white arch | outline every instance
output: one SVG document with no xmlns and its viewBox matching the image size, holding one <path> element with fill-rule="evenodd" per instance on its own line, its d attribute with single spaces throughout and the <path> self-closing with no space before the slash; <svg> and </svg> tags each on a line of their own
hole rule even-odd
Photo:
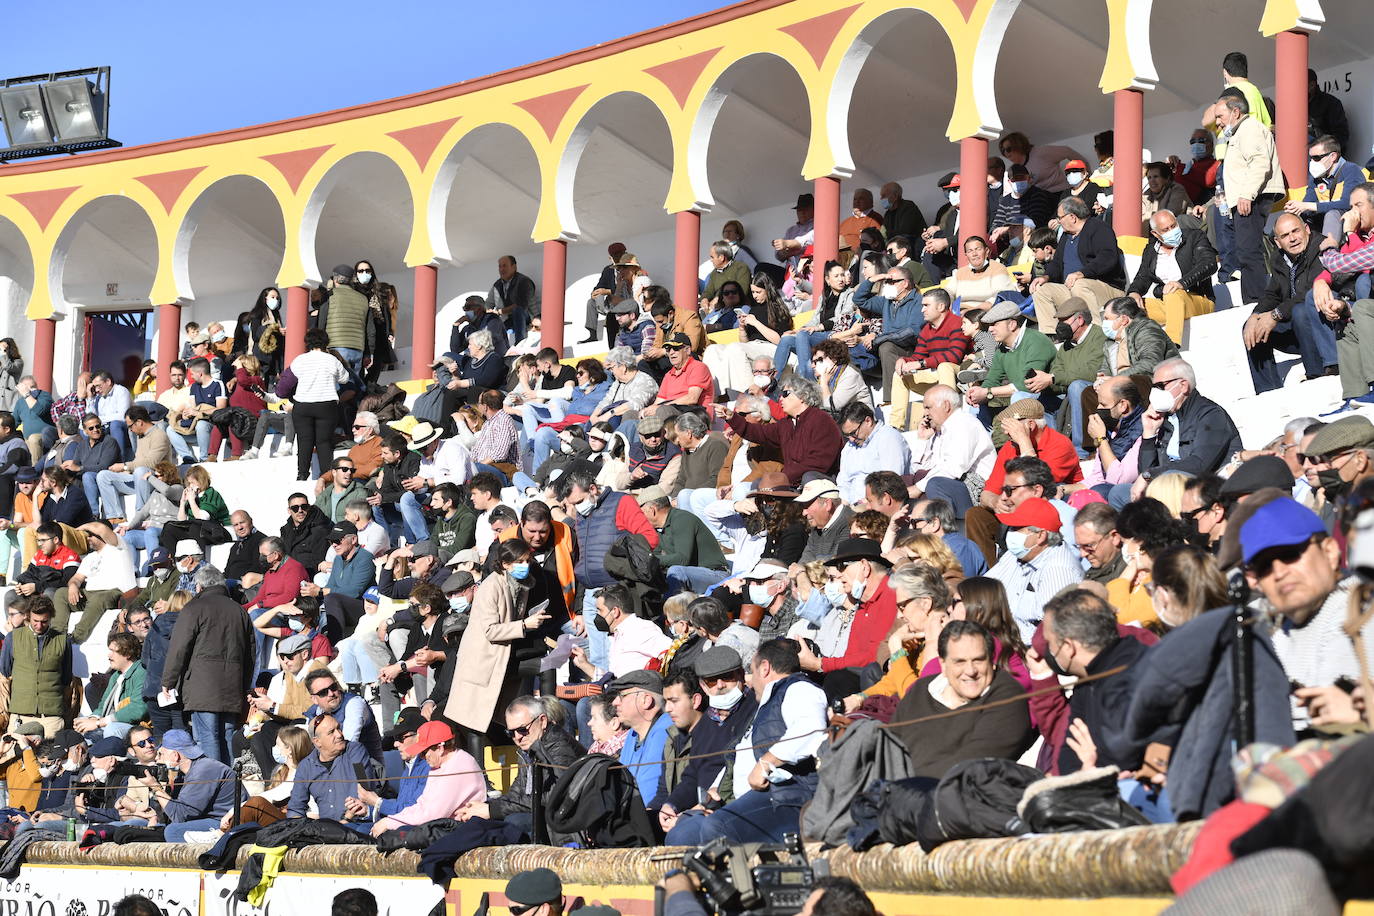
<svg viewBox="0 0 1374 916">
<path fill-rule="evenodd" d="M 0 327 L 5 329 L 0 335 L 13 337 L 26 358 L 25 371 L 32 371 L 33 322 L 27 319 L 26 311 L 32 295 L 35 269 L 31 250 L 20 228 L 4 216 L 0 216 Z"/>
<path fill-rule="evenodd" d="M 172 272 L 178 300 L 184 302 L 194 301 L 196 297 L 190 275 L 190 254 L 195 235 L 199 227 L 201 218 L 212 204 L 212 192 L 226 182 L 240 180 L 249 180 L 255 182 L 267 191 L 274 203 L 278 203 L 278 212 L 285 232 L 285 217 L 273 189 L 258 176 L 246 174 L 234 174 L 219 178 L 202 190 L 190 207 L 178 228 L 172 251 Z"/>
<path fill-rule="evenodd" d="M 137 300 L 145 300 L 151 304 L 151 288 L 156 279 L 159 259 L 156 226 L 144 207 L 132 199 L 116 194 L 109 194 L 93 198 L 85 203 L 67 220 L 53 247 L 48 266 L 49 293 L 55 312 L 71 312 L 74 303 L 67 299 L 64 287 L 66 268 L 77 233 L 91 219 L 91 215 L 109 207 L 132 208 L 142 219 L 147 228 L 152 256 L 152 266 L 148 289 L 142 296 L 132 297 Z M 56 319 L 64 316 L 55 314 Z"/>
<path fill-rule="evenodd" d="M 537 211 L 539 196 L 539 165 L 537 153 L 526 135 L 511 125 L 499 122 L 494 122 L 477 127 L 465 134 L 446 154 L 437 172 L 426 206 L 425 215 L 431 243 L 437 260 L 443 263 L 453 263 L 454 257 L 447 229 L 448 208 L 468 149 L 482 138 L 500 132 L 516 137 L 528 152 L 535 168 L 535 186 L 531 189 L 511 188 L 533 199 Z"/>
<path fill-rule="evenodd" d="M 401 167 L 387 155 L 373 150 L 362 150 L 345 155 L 331 165 L 314 187 L 305 205 L 297 232 L 301 265 L 307 285 L 319 285 L 324 279 L 317 261 L 316 248 L 322 213 L 334 188 L 338 183 L 345 165 L 359 160 L 382 163 L 394 172 L 407 194 L 411 194 L 410 185 Z"/>
<path fill-rule="evenodd" d="M 975 104 L 980 120 L 978 136 L 994 140 L 1000 135 L 1002 128 L 995 92 L 995 75 L 1002 44 L 1011 20 L 1022 0 L 998 0 L 989 13 L 976 45 L 971 77 Z M 1148 21 L 1143 31 L 1144 40 L 1149 43 Z"/>
</svg>

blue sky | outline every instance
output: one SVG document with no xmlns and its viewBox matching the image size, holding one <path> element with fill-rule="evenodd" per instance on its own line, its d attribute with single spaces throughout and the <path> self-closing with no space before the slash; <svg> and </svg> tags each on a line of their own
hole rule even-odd
<svg viewBox="0 0 1374 916">
<path fill-rule="evenodd" d="M 532 0 L 433 2 L 336 0 L 327 4 L 297 0 L 180 0 L 136 0 L 120 3 L 17 3 L 5 5 L 6 47 L 0 58 L 0 78 L 103 65 L 112 67 L 110 135 L 129 146 L 287 118 L 410 93 L 465 80 L 590 46 L 718 8 L 720 0 L 598 0 L 590 5 Z"/>
</svg>

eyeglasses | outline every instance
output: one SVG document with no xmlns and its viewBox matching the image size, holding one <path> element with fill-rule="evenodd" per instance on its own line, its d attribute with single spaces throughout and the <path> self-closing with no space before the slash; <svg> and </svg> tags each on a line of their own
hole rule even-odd
<svg viewBox="0 0 1374 916">
<path fill-rule="evenodd" d="M 1178 377 L 1152 383 L 1152 388 L 1162 390 L 1166 389 L 1166 386 L 1174 382 L 1181 381 L 1182 379 Z"/>
<path fill-rule="evenodd" d="M 311 692 L 311 696 L 319 698 L 342 693 L 341 687 L 333 685 L 321 691 Z"/>
<path fill-rule="evenodd" d="M 1210 510 L 1212 507 L 1210 504 L 1204 506 L 1200 506 L 1194 509 L 1180 512 L 1180 518 L 1185 521 L 1193 521 L 1202 513 Z"/>
<path fill-rule="evenodd" d="M 151 625 L 151 618 L 144 617 L 136 620 L 130 620 L 127 624 L 131 627 L 143 627 Z"/>
<path fill-rule="evenodd" d="M 1018 489 L 1025 488 L 1031 486 L 1030 484 L 1023 484 L 1025 483 L 1017 485 L 1003 485 L 1000 490 L 1001 494 L 1004 496 L 1009 496 Z"/>
<path fill-rule="evenodd" d="M 353 424 L 351 428 L 354 430 L 362 429 L 366 429 L 371 428 L 365 424 Z"/>
<path fill-rule="evenodd" d="M 146 738 L 133 743 L 133 747 L 148 748 L 154 747 L 156 746 L 150 738 Z"/>
<path fill-rule="evenodd" d="M 1326 158 L 1331 153 L 1323 153 L 1315 155 L 1310 155 L 1309 157 L 1310 161 L 1314 162 L 1318 162 Z"/>
<path fill-rule="evenodd" d="M 794 394 L 793 390 L 789 388 L 785 388 L 781 390 L 782 397 L 788 397 Z"/>
<path fill-rule="evenodd" d="M 288 507 L 289 511 L 293 513 L 304 511 L 308 508 L 309 503 L 303 503 L 299 504 L 290 504 Z"/>
<path fill-rule="evenodd" d="M 522 916 L 526 913 L 538 908 L 541 904 L 533 904 L 525 905 L 512 903 L 507 906 L 512 916 Z"/>
</svg>

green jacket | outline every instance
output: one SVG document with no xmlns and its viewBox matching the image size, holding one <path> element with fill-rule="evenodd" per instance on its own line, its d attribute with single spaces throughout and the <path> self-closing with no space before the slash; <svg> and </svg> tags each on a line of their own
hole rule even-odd
<svg viewBox="0 0 1374 916">
<path fill-rule="evenodd" d="M 999 345 L 996 350 L 984 386 L 988 388 L 995 388 L 1009 383 L 1019 390 L 1025 391 L 1025 380 L 1027 369 L 1048 371 L 1058 352 L 1045 334 L 1025 326 L 1020 344 L 1014 350 L 1006 350 Z M 991 403 L 1004 404 L 1009 400 L 1005 398 L 994 398 Z"/>
<path fill-rule="evenodd" d="M 659 547 L 654 551 L 663 566 L 693 566 L 716 570 L 726 571 L 729 567 L 718 542 L 698 517 L 690 512 L 670 507 L 664 527 L 660 533 Z"/>
<path fill-rule="evenodd" d="M 1104 337 L 1102 368 L 1107 375 L 1152 376 L 1155 367 L 1161 362 L 1179 356 L 1179 350 L 1176 344 L 1167 336 L 1167 332 L 1156 322 L 1143 315 L 1130 321 L 1124 332 L 1131 364 L 1125 369 L 1117 373 L 1106 350 L 1107 344 Z"/>
<path fill-rule="evenodd" d="M 723 270 L 713 270 L 706 279 L 704 288 L 701 294 L 703 298 L 710 299 L 716 296 L 721 286 L 732 280 L 740 284 L 741 288 L 747 296 L 752 278 L 748 267 L 738 260 L 733 259 Z"/>
<path fill-rule="evenodd" d="M 8 712 L 14 715 L 63 716 L 66 712 L 65 690 L 71 669 L 69 644 L 67 634 L 50 632 L 45 635 L 40 652 L 38 638 L 28 626 L 20 626 L 13 631 L 9 638 L 12 642 L 11 691 Z"/>
<path fill-rule="evenodd" d="M 357 479 L 352 479 L 342 493 L 336 494 L 333 485 L 328 483 L 315 501 L 315 506 L 319 508 L 331 521 L 336 523 L 343 520 L 345 505 L 355 500 L 365 500 L 368 495 L 365 484 Z"/>
<path fill-rule="evenodd" d="M 330 348 L 346 348 L 362 351 L 366 348 L 365 325 L 369 302 L 362 294 L 350 287 L 339 285 L 332 290 L 328 299 L 325 317 L 325 329 L 329 337 Z"/>
<path fill-rule="evenodd" d="M 1107 341 L 1104 333 L 1098 325 L 1092 324 L 1080 342 L 1071 347 L 1061 348 L 1056 355 L 1049 371 L 1055 377 L 1050 389 L 1053 394 L 1066 395 L 1069 384 L 1074 381 L 1093 381 L 1101 363 L 1100 356 Z"/>
<path fill-rule="evenodd" d="M 128 670 L 122 680 L 112 671 L 107 687 L 102 698 L 93 711 L 98 715 L 104 715 L 107 704 L 113 701 L 113 714 L 115 721 L 132 725 L 143 721 L 147 716 L 148 710 L 144 695 L 146 671 L 141 661 L 135 661 Z M 115 697 L 116 686 L 119 691 Z"/>
<path fill-rule="evenodd" d="M 154 576 L 149 576 L 146 584 L 134 599 L 127 607 L 132 608 L 144 607 L 151 611 L 152 607 L 157 601 L 169 599 L 176 589 L 179 577 L 178 575 L 170 574 L 164 579 L 160 580 Z"/>
<path fill-rule="evenodd" d="M 230 525 L 230 515 L 223 497 L 214 487 L 209 487 L 197 497 L 196 504 L 198 508 L 208 514 L 209 520 L 225 526 Z"/>
<path fill-rule="evenodd" d="M 434 522 L 430 530 L 430 537 L 434 540 L 439 552 L 440 563 L 446 563 L 459 551 L 475 546 L 475 536 L 477 520 L 477 513 L 470 506 L 459 504 L 452 519 L 441 518 Z"/>
</svg>

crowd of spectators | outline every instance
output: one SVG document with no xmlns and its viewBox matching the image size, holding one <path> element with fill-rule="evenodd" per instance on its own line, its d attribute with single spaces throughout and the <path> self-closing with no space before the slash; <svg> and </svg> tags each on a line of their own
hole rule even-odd
<svg viewBox="0 0 1374 916">
<path fill-rule="evenodd" d="M 193 328 L 161 394 L 146 371 L 130 390 L 103 370 L 82 374 L 66 398 L 36 388 L 11 340 L 0 343 L 14 385 L 0 420 L 0 549 L 7 591 L 0 679 L 5 734 L 0 771 L 19 825 L 69 818 L 163 828 L 166 841 L 213 841 L 230 828 L 239 785 L 244 819 L 325 818 L 373 835 L 443 819 L 531 836 L 543 828 L 541 779 L 599 753 L 623 762 L 654 837 L 671 845 L 782 840 L 828 773 L 819 763 L 833 716 L 891 722 L 915 776 L 939 777 L 971 758 L 1022 760 L 1051 775 L 1116 765 L 1125 798 L 1155 822 L 1203 818 L 1233 801 L 1231 647 L 1237 603 L 1252 612 L 1254 738 L 1283 747 L 1360 723 L 1367 625 L 1345 628 L 1374 498 L 1374 425 L 1358 407 L 1374 401 L 1358 331 L 1373 314 L 1374 190 L 1332 129 L 1312 136 L 1308 198 L 1284 203 L 1269 112 L 1236 53 L 1222 65 L 1227 86 L 1188 141 L 1189 156 L 1146 164 L 1140 266 L 1129 274 L 1111 223 L 1114 175 L 1109 132 L 1095 139 L 1096 160 L 1008 133 L 989 172 L 987 227 L 960 227 L 960 176 L 943 179 L 948 201 L 929 223 L 896 183 L 855 192 L 839 261 L 815 266 L 812 195 L 760 258 L 733 220 L 714 244 L 698 303 L 677 303 L 618 242 L 588 304 L 586 330 L 610 352 L 571 361 L 541 345 L 536 285 L 504 256 L 488 297 L 470 297 L 420 396 L 375 384 L 394 361 L 395 291 L 364 261 L 339 267 L 313 305 L 303 355 L 284 363 L 279 291 L 266 288 L 233 331 Z M 1214 287 L 1235 272 L 1253 313 L 1243 332 L 1258 390 L 1280 385 L 1274 347 L 1299 351 L 1308 377 L 1339 373 L 1346 401 L 1336 417 L 1293 419 L 1262 449 L 1246 451 L 1225 405 L 1205 395 L 1179 347 L 1186 322 L 1215 308 Z M 215 462 L 265 457 L 271 433 L 294 455 L 297 485 L 279 531 L 261 531 L 215 487 Z M 499 790 L 485 775 L 492 749 L 514 745 L 519 771 Z"/>
</svg>

